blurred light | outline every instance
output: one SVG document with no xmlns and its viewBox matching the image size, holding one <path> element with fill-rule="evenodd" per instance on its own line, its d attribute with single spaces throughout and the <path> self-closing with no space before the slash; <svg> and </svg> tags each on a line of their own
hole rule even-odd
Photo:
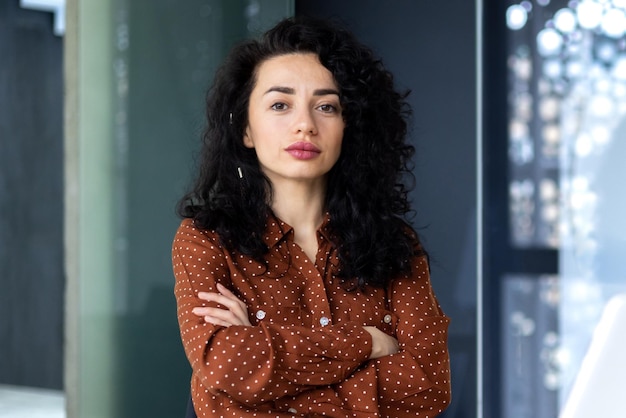
<svg viewBox="0 0 626 418">
<path fill-rule="evenodd" d="M 577 60 L 578 61 L 571 61 L 566 64 L 566 75 L 570 78 L 577 78 L 583 75 L 584 66 L 581 62 Z"/>
<path fill-rule="evenodd" d="M 599 125 L 594 127 L 591 131 L 591 136 L 594 142 L 599 145 L 603 145 L 607 144 L 610 140 L 610 131 L 605 125 Z"/>
<path fill-rule="evenodd" d="M 551 83 L 546 80 L 544 79 L 546 78 L 540 78 L 538 81 L 537 86 L 537 90 L 539 94 L 539 95 L 544 96 L 548 95 L 553 92 L 552 91 L 552 87 Z"/>
<path fill-rule="evenodd" d="M 626 85 L 622 83 L 616 83 L 614 87 L 614 89 L 613 93 L 615 97 L 622 99 L 626 96 Z M 622 104 L 626 105 L 626 101 L 625 100 L 621 100 L 621 104 Z"/>
<path fill-rule="evenodd" d="M 573 39 L 576 33 L 577 34 L 581 32 L 577 30 L 567 35 L 567 42 L 565 46 L 566 48 L 567 54 L 571 57 L 580 55 L 583 46 L 581 42 Z"/>
<path fill-rule="evenodd" d="M 555 276 L 543 276 L 542 281 L 547 285 L 541 292 L 540 297 L 543 302 L 550 307 L 557 308 L 560 301 L 560 287 L 559 278 Z M 554 331 L 549 331 L 544 334 L 544 344 L 555 347 L 558 342 L 558 334 Z M 553 179 L 543 180 L 551 183 L 555 183 Z"/>
<path fill-rule="evenodd" d="M 552 331 L 548 331 L 544 335 L 543 341 L 546 346 L 552 347 L 557 345 L 559 341 L 559 336 L 556 332 Z"/>
<path fill-rule="evenodd" d="M 532 108 L 533 98 L 531 94 L 527 92 L 523 92 L 525 93 L 520 93 L 515 96 L 513 104 L 516 112 L 517 116 L 526 120 L 530 120 L 532 117 Z"/>
<path fill-rule="evenodd" d="M 554 181 L 549 179 L 543 179 L 540 185 L 540 197 L 544 200 L 555 200 L 558 196 L 557 189 L 556 185 Z"/>
<path fill-rule="evenodd" d="M 606 78 L 596 80 L 594 84 L 595 90 L 597 93 L 601 93 L 610 94 L 612 90 L 613 86 L 611 81 L 608 77 Z"/>
<path fill-rule="evenodd" d="M 559 389 L 560 386 L 560 382 L 558 373 L 554 371 L 551 371 L 544 374 L 544 386 L 549 390 L 555 390 Z"/>
<path fill-rule="evenodd" d="M 537 0 L 537 3 L 541 6 L 546 6 L 550 4 L 550 0 Z"/>
<path fill-rule="evenodd" d="M 510 193 L 514 198 L 519 199 L 527 198 L 531 197 L 534 193 L 534 185 L 532 181 L 528 180 L 524 180 L 520 181 L 513 181 L 510 185 Z"/>
<path fill-rule="evenodd" d="M 612 113 L 614 109 L 614 105 L 612 100 L 608 97 L 603 95 L 598 95 L 592 98 L 590 106 L 592 111 L 596 116 L 603 117 L 608 116 Z"/>
<path fill-rule="evenodd" d="M 543 209 L 542 212 L 542 217 L 545 221 L 549 221 L 549 222 L 558 220 L 559 209 L 557 204 L 546 204 Z"/>
<path fill-rule="evenodd" d="M 608 62 L 613 60 L 615 56 L 616 50 L 615 45 L 611 42 L 603 42 L 598 44 L 596 48 L 596 53 L 599 58 L 603 61 Z"/>
<path fill-rule="evenodd" d="M 517 120 L 512 120 L 509 125 L 509 134 L 512 139 L 522 139 L 528 136 L 528 128 L 527 124 Z"/>
<path fill-rule="evenodd" d="M 594 61 L 590 69 L 589 67 L 587 71 L 589 80 L 590 79 L 599 79 L 606 78 L 607 76 L 606 71 L 603 65 L 602 65 L 596 61 Z"/>
<path fill-rule="evenodd" d="M 577 192 L 586 191 L 588 190 L 589 186 L 589 180 L 586 176 L 578 176 L 574 177 L 572 181 L 572 189 Z"/>
<path fill-rule="evenodd" d="M 541 55 L 546 56 L 557 54 L 560 50 L 563 44 L 563 40 L 561 35 L 555 29 L 549 28 L 545 28 L 538 33 L 537 38 L 538 51 Z"/>
<path fill-rule="evenodd" d="M 509 151 L 511 160 L 517 164 L 522 165 L 527 163 L 533 160 L 534 156 L 534 148 L 530 138 L 526 136 L 518 139 L 513 139 L 510 144 L 510 149 Z"/>
<path fill-rule="evenodd" d="M 601 27 L 604 32 L 609 36 L 615 38 L 620 38 L 626 31 L 626 15 L 623 10 L 619 9 L 612 8 L 607 11 L 604 15 L 601 22 Z"/>
<path fill-rule="evenodd" d="M 547 125 L 543 128 L 542 132 L 544 140 L 549 143 L 556 143 L 559 141 L 560 137 L 560 130 L 557 125 Z"/>
<path fill-rule="evenodd" d="M 527 80 L 531 78 L 532 74 L 532 63 L 530 57 L 518 57 L 514 60 L 513 67 L 516 74 L 520 79 Z"/>
<path fill-rule="evenodd" d="M 547 77 L 553 79 L 558 78 L 562 76 L 562 65 L 560 60 L 555 59 L 545 60 L 543 66 L 543 74 Z"/>
<path fill-rule="evenodd" d="M 520 4 L 527 12 L 531 12 L 533 7 L 531 1 L 525 0 L 520 3 Z"/>
<path fill-rule="evenodd" d="M 544 121 L 556 119 L 559 115 L 559 102 L 556 98 L 552 97 L 545 97 L 540 101 L 539 106 L 539 115 Z"/>
<path fill-rule="evenodd" d="M 567 86 L 563 79 L 556 79 L 553 85 L 553 89 L 555 93 L 560 94 L 564 94 L 567 89 Z"/>
<path fill-rule="evenodd" d="M 575 151 L 578 157 L 584 157 L 588 156 L 591 152 L 593 148 L 593 143 L 591 139 L 588 135 L 580 135 L 577 139 L 575 145 Z"/>
<path fill-rule="evenodd" d="M 544 138 L 547 146 L 552 147 L 546 151 L 552 152 L 557 152 L 558 150 L 557 146 L 558 146 L 561 139 L 561 136 L 550 135 Z"/>
<path fill-rule="evenodd" d="M 571 42 L 576 43 L 582 41 L 583 37 L 583 32 L 579 29 L 578 29 L 569 34 L 569 38 Z"/>
<path fill-rule="evenodd" d="M 612 72 L 613 77 L 619 80 L 625 80 L 626 82 L 626 55 L 622 54 L 616 59 L 613 67 Z"/>
<path fill-rule="evenodd" d="M 576 10 L 578 19 L 580 26 L 586 29 L 592 29 L 598 26 L 602 20 L 603 10 L 602 5 L 593 1 L 589 0 L 584 0 L 578 5 Z"/>
<path fill-rule="evenodd" d="M 582 279 L 577 280 L 573 280 L 566 290 L 569 292 L 569 299 L 573 301 L 579 301 L 582 303 L 578 306 L 581 310 L 586 304 L 593 304 L 600 303 L 599 300 L 601 299 L 602 293 L 599 285 L 591 282 L 587 282 Z M 561 363 L 565 365 L 567 363 Z"/>
<path fill-rule="evenodd" d="M 554 23 L 556 28 L 560 31 L 564 33 L 570 33 L 574 31 L 576 27 L 577 23 L 576 17 L 573 11 L 567 7 L 556 12 L 554 19 Z"/>
<path fill-rule="evenodd" d="M 612 0 L 612 3 L 614 7 L 622 8 L 626 8 L 626 0 Z"/>
<path fill-rule="evenodd" d="M 513 311 L 510 319 L 513 326 L 516 330 L 516 334 L 527 337 L 533 334 L 536 327 L 535 322 L 532 318 L 528 318 L 523 312 L 519 311 Z"/>
<path fill-rule="evenodd" d="M 518 30 L 524 27 L 527 21 L 528 17 L 527 12 L 525 8 L 519 5 L 512 5 L 507 9 L 506 16 L 507 26 L 512 30 Z"/>
<path fill-rule="evenodd" d="M 556 350 L 555 357 L 555 359 L 560 368 L 564 368 L 569 365 L 569 364 L 571 360 L 571 354 L 568 349 L 561 347 Z"/>
</svg>

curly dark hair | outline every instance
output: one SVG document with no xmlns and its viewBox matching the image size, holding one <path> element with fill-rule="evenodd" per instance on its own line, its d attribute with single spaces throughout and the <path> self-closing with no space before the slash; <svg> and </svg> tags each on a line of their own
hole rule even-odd
<svg viewBox="0 0 626 418">
<path fill-rule="evenodd" d="M 342 279 L 362 289 L 365 285 L 383 286 L 400 274 L 410 270 L 409 260 L 417 253 L 424 253 L 415 232 L 404 219 L 410 211 L 406 181 L 414 179 L 409 166 L 415 148 L 407 140 L 407 123 L 411 110 L 406 100 L 407 93 L 401 94 L 395 90 L 392 76 L 368 47 L 361 44 L 349 31 L 333 23 L 311 18 L 297 17 L 283 20 L 257 40 L 249 40 L 234 48 L 216 74 L 213 85 L 207 95 L 207 126 L 204 133 L 199 172 L 194 188 L 178 203 L 179 216 L 193 218 L 197 227 L 218 232 L 223 245 L 230 250 L 236 250 L 262 262 L 268 249 L 262 239 L 271 201 L 271 184 L 262 172 L 254 150 L 244 146 L 243 138 L 247 120 L 249 98 L 256 81 L 256 71 L 261 63 L 275 56 L 296 53 L 315 53 L 324 67 L 332 73 L 339 88 L 345 126 L 340 158 L 328 174 L 326 209 L 330 215 L 330 227 L 338 250 Z"/>
</svg>

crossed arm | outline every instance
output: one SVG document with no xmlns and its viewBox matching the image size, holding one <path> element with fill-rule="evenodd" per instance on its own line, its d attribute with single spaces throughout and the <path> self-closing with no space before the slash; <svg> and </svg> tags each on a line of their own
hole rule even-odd
<svg viewBox="0 0 626 418">
<path fill-rule="evenodd" d="M 242 301 L 222 284 L 218 283 L 216 287 L 218 292 L 199 292 L 198 297 L 203 300 L 209 302 L 214 302 L 222 307 L 196 307 L 191 311 L 196 315 L 204 318 L 205 322 L 218 326 L 229 327 L 235 325 L 251 326 L 246 304 Z M 381 331 L 377 328 L 372 326 L 364 326 L 363 328 L 369 333 L 372 339 L 371 353 L 368 359 L 376 359 L 387 355 L 396 354 L 399 350 L 399 345 L 397 339 Z"/>
</svg>

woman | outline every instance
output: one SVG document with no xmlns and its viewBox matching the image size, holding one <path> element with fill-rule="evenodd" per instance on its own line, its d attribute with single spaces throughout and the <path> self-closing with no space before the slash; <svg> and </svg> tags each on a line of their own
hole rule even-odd
<svg viewBox="0 0 626 418">
<path fill-rule="evenodd" d="M 183 219 L 173 243 L 173 261 L 181 338 L 192 369 L 192 399 L 197 416 L 270 417 L 315 416 L 344 417 L 432 417 L 440 413 L 451 400 L 446 318 L 431 289 L 427 257 L 413 229 L 403 220 L 409 209 L 404 181 L 413 149 L 406 141 L 406 118 L 409 112 L 405 97 L 394 90 L 392 76 L 373 55 L 348 32 L 321 21 L 297 18 L 284 20 L 257 41 L 249 41 L 235 48 L 218 72 L 206 103 L 208 120 L 199 175 L 193 191 L 182 200 L 179 209 Z"/>
</svg>

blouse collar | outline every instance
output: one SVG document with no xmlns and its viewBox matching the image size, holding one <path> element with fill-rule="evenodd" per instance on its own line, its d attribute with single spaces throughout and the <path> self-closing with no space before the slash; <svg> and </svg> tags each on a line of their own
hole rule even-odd
<svg viewBox="0 0 626 418">
<path fill-rule="evenodd" d="M 293 232 L 293 227 L 280 219 L 271 210 L 266 220 L 264 240 L 268 248 L 272 248 L 284 240 L 287 236 Z M 330 213 L 325 212 L 322 223 L 317 231 L 328 241 L 332 243 L 330 228 Z"/>
</svg>

